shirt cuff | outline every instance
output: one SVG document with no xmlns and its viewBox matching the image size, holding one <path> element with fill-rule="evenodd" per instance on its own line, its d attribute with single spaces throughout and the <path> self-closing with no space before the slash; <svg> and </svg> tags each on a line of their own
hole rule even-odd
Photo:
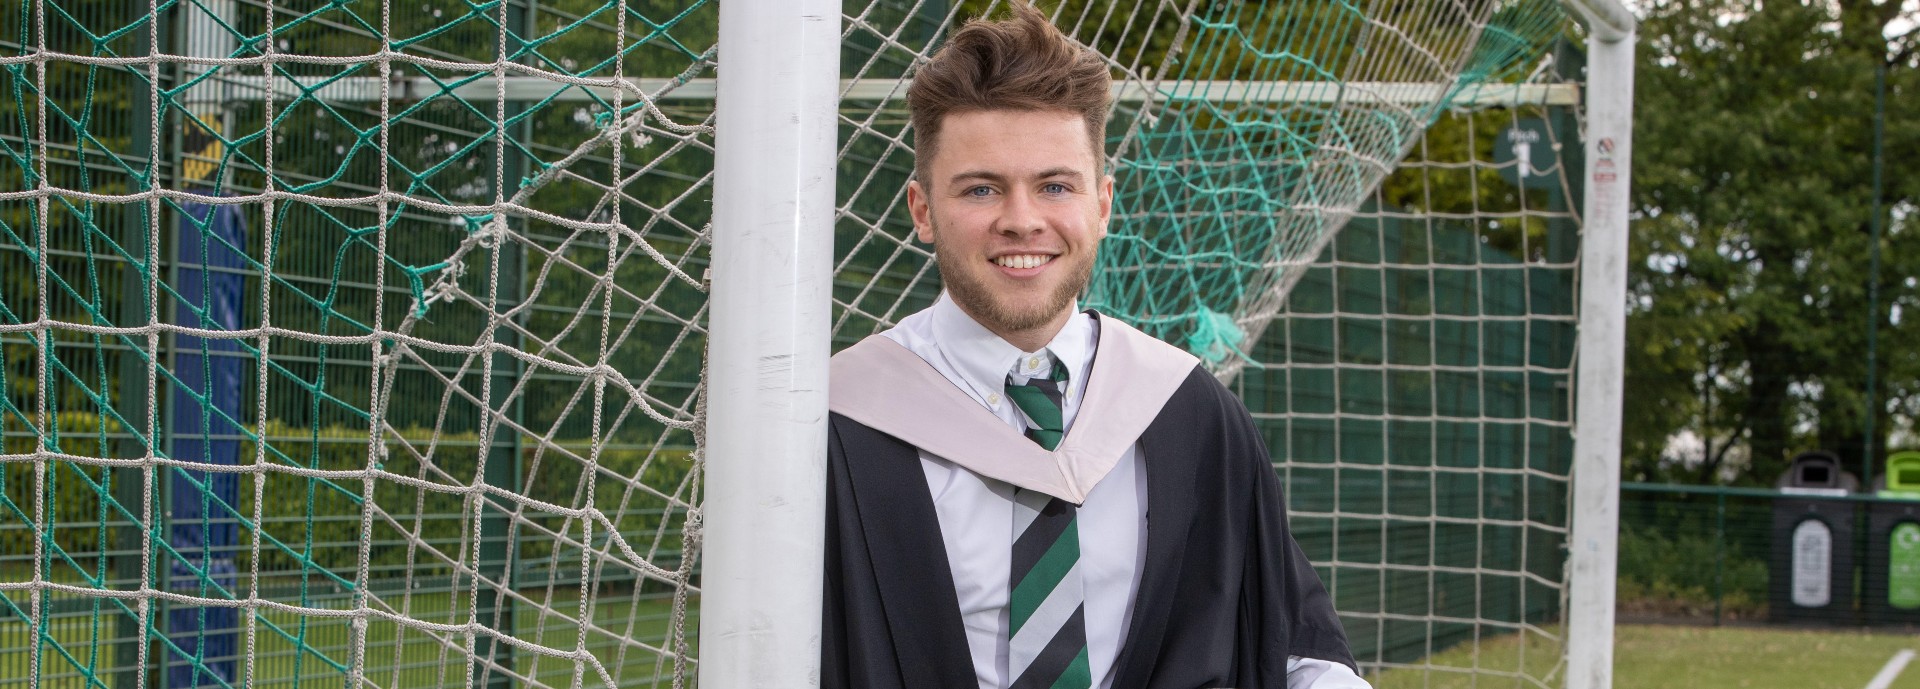
<svg viewBox="0 0 1920 689">
<path fill-rule="evenodd" d="M 1313 658 L 1289 656 L 1288 664 L 1287 689 L 1372 689 L 1368 683 L 1355 674 L 1353 670 L 1344 664 Z"/>
</svg>

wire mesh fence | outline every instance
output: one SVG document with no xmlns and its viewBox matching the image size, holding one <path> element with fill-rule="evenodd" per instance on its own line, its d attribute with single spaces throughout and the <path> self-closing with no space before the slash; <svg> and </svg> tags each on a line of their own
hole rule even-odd
<svg viewBox="0 0 1920 689">
<path fill-rule="evenodd" d="M 1716 624 L 1760 622 L 1833 627 L 1920 625 L 1920 496 L 1880 496 L 1876 491 L 1809 491 L 1629 483 L 1623 487 L 1619 577 L 1619 611 L 1625 619 Z"/>
</svg>

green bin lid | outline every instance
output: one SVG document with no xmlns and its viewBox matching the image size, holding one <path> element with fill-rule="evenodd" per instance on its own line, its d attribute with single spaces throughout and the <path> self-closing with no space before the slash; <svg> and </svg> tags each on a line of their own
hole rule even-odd
<svg viewBox="0 0 1920 689">
<path fill-rule="evenodd" d="M 1920 497 L 1920 451 L 1903 451 L 1891 455 L 1886 459 L 1885 486 L 1883 493 L 1897 495 L 1901 497 Z"/>
</svg>

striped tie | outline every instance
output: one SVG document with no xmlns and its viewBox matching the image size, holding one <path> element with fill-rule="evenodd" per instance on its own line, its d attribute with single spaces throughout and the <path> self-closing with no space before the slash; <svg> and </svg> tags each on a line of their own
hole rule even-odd
<svg viewBox="0 0 1920 689">
<path fill-rule="evenodd" d="M 1012 550 L 1009 653 L 1011 689 L 1086 689 L 1092 685 L 1084 619 L 1084 592 L 1079 569 L 1079 547 L 1075 505 L 1039 492 L 1020 489 L 1015 494 L 1014 546 Z M 1025 385 L 1006 384 L 1006 394 L 1028 420 L 1027 436 L 1051 452 L 1064 437 L 1062 391 L 1068 371 L 1056 359 L 1051 378 L 1034 378 Z"/>
</svg>

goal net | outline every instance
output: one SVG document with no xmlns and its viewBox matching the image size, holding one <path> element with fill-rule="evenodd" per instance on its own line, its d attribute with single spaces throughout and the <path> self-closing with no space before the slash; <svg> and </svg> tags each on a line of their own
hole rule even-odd
<svg viewBox="0 0 1920 689">
<path fill-rule="evenodd" d="M 7 453 L 0 510 L 0 672 L 34 686 L 639 686 L 687 673 L 698 483 L 704 263 L 711 163 L 711 100 L 674 108 L 662 96 L 711 71 L 717 20 L 712 2 L 543 1 L 535 3 L 32 0 L 0 15 L 7 68 L 0 229 L 1 414 Z"/>
<path fill-rule="evenodd" d="M 1294 531 L 1330 588 L 1361 663 L 1380 672 L 1379 686 L 1450 686 L 1458 682 L 1530 687 L 1562 686 L 1567 553 L 1575 391 L 1574 361 L 1582 196 L 1578 94 L 1559 75 L 1579 69 L 1579 53 L 1563 48 L 1540 74 L 1532 100 L 1456 110 L 1438 118 L 1289 290 L 1233 385 L 1263 427 L 1288 492 Z"/>
<path fill-rule="evenodd" d="M 705 381 L 706 357 L 719 16 L 711 0 L 544 0 L 321 3 L 267 0 L 26 0 L 0 22 L 0 482 L 0 674 L 33 686 L 690 686 L 697 672 Z M 1061 29 L 1108 58 L 1118 83 L 1107 143 L 1117 186 L 1114 224 L 1085 302 L 1198 354 L 1243 397 L 1264 428 L 1303 544 L 1333 592 L 1363 666 L 1388 686 L 1428 686 L 1454 676 L 1526 687 L 1562 684 L 1581 177 L 1578 51 L 1554 48 L 1578 29 L 1551 0 L 1448 2 L 1067 0 L 1040 3 Z M 913 154 L 904 96 L 914 65 L 968 17 L 1005 11 L 994 1 L 846 0 L 843 18 L 832 337 L 844 346 L 930 304 L 940 289 L 929 246 L 914 242 L 903 202 Z"/>
</svg>

